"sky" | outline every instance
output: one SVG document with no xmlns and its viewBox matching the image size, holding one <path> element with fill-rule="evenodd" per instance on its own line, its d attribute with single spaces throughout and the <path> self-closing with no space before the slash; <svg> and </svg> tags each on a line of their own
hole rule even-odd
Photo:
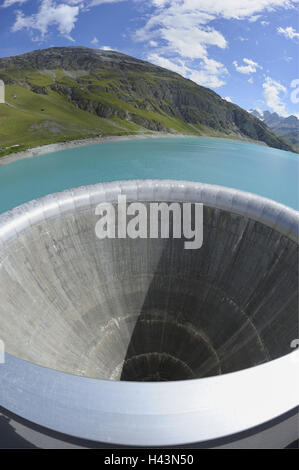
<svg viewBox="0 0 299 470">
<path fill-rule="evenodd" d="M 294 114 L 299 118 L 299 62 L 298 58 L 299 34 L 298 18 L 299 0 L 85 0 L 0 0 L 0 57 L 13 56 L 34 50 L 56 46 L 84 46 L 93 48 L 116 50 L 170 69 L 201 85 L 212 89 L 224 98 L 237 104 L 245 109 L 269 110 L 285 117 Z"/>
</svg>

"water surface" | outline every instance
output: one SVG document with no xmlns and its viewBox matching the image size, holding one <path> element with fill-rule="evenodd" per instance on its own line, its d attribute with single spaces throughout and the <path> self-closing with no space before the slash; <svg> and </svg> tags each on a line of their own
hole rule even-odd
<svg viewBox="0 0 299 470">
<path fill-rule="evenodd" d="M 298 191 L 299 157 L 295 154 L 254 144 L 211 138 L 163 138 L 105 143 L 59 151 L 37 157 L 22 160 L 0 167 L 0 213 L 28 201 L 50 193 L 78 186 L 123 179 L 180 179 L 222 185 L 259 194 L 298 209 Z"/>
</svg>

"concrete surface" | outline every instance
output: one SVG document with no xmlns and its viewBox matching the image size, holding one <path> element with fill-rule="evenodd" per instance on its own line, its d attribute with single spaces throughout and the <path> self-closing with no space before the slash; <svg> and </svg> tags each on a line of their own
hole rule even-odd
<svg viewBox="0 0 299 470">
<path fill-rule="evenodd" d="M 65 372 L 97 378 L 120 380 L 172 380 L 197 378 L 231 372 L 253 366 L 281 356 L 290 352 L 290 343 L 295 338 L 298 323 L 297 274 L 297 244 L 274 229 L 246 217 L 210 207 L 204 206 L 204 246 L 198 250 L 184 250 L 184 239 L 129 239 L 99 240 L 95 234 L 95 226 L 98 219 L 93 205 L 88 204 L 63 213 L 49 213 L 50 218 L 34 221 L 34 225 L 23 231 L 1 251 L 0 287 L 1 309 L 1 338 L 5 343 L 7 352 L 28 361 Z"/>
</svg>

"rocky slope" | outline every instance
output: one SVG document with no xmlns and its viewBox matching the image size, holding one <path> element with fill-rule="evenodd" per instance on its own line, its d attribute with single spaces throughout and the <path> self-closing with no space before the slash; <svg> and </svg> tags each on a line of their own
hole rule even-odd
<svg viewBox="0 0 299 470">
<path fill-rule="evenodd" d="M 83 137 L 130 134 L 155 131 L 201 135 L 223 136 L 260 141 L 270 146 L 290 151 L 292 147 L 273 134 L 263 122 L 239 107 L 224 100 L 214 92 L 161 67 L 112 51 L 95 50 L 81 47 L 68 47 L 39 50 L 19 56 L 0 59 L 0 77 L 6 84 L 6 105 L 0 106 L 0 147 L 6 151 L 5 146 L 18 145 L 22 148 L 40 144 Z"/>
<path fill-rule="evenodd" d="M 299 120 L 296 116 L 292 115 L 286 118 L 283 117 L 274 112 L 274 113 L 267 111 L 260 112 L 256 110 L 249 111 L 255 116 L 263 121 L 270 129 L 275 135 L 282 139 L 298 151 L 299 151 Z"/>
</svg>

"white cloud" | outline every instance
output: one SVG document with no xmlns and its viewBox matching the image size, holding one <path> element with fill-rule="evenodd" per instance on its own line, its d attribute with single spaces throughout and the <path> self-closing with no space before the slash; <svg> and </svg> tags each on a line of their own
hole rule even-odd
<svg viewBox="0 0 299 470">
<path fill-rule="evenodd" d="M 126 1 L 124 0 L 91 0 L 91 2 L 87 5 L 91 7 L 100 5 L 110 3 L 118 3 L 122 1 Z"/>
<path fill-rule="evenodd" d="M 263 26 L 267 26 L 271 23 L 268 21 L 261 21 L 261 25 Z"/>
<path fill-rule="evenodd" d="M 163 57 L 158 54 L 154 53 L 151 53 L 147 58 L 148 61 L 154 64 L 172 71 L 186 77 L 190 69 L 186 66 L 182 60 L 179 60 L 178 63 L 170 60 L 170 59 Z"/>
<path fill-rule="evenodd" d="M 56 26 L 60 34 L 73 41 L 73 38 L 69 35 L 75 26 L 81 11 L 85 11 L 92 7 L 104 4 L 113 3 L 118 3 L 127 0 L 40 0 L 40 5 L 37 12 L 27 16 L 23 12 L 19 10 L 16 13 L 16 19 L 12 29 L 13 32 L 19 31 L 26 28 L 30 33 L 33 40 L 44 40 L 51 26 Z M 28 0 L 5 0 L 1 7 L 8 7 L 12 5 L 28 2 Z M 39 36 L 34 37 L 33 32 L 39 31 Z"/>
<path fill-rule="evenodd" d="M 100 49 L 106 51 L 114 51 L 118 52 L 118 49 L 114 48 L 116 47 L 106 46 L 108 45 L 104 45 L 99 48 Z"/>
<path fill-rule="evenodd" d="M 70 40 L 73 40 L 70 34 L 73 29 L 78 18 L 79 10 L 79 6 L 73 6 L 62 3 L 58 4 L 51 0 L 43 0 L 37 13 L 32 15 L 26 16 L 20 11 L 17 12 L 16 20 L 12 28 L 13 32 L 19 31 L 23 29 L 27 29 L 31 32 L 37 30 L 40 34 L 40 39 L 43 39 L 48 32 L 50 26 L 55 25 L 61 35 L 66 37 Z"/>
<path fill-rule="evenodd" d="M 152 16 L 144 27 L 138 30 L 135 37 L 139 41 L 147 41 L 160 39 L 167 47 L 168 51 L 179 54 L 185 57 L 192 58 L 203 58 L 207 56 L 207 47 L 212 46 L 216 46 L 223 49 L 227 47 L 227 42 L 223 35 L 213 28 L 205 25 L 214 18 L 206 14 L 201 14 L 191 11 L 185 12 L 178 10 L 174 6 L 163 10 L 158 10 L 157 14 Z"/>
<path fill-rule="evenodd" d="M 209 59 L 208 52 L 208 48 L 214 46 L 224 49 L 227 47 L 227 41 L 219 31 L 205 24 L 214 18 L 207 14 L 199 14 L 192 11 L 182 12 L 174 5 L 165 9 L 159 8 L 157 15 L 153 15 L 143 29 L 138 30 L 135 37 L 137 41 L 143 41 L 154 47 L 160 46 L 160 54 L 162 51 L 164 62 L 164 66 L 172 69 L 198 83 L 205 86 L 216 87 L 222 86 L 225 82 L 222 77 L 228 72 L 222 63 Z M 189 59 L 188 75 L 185 68 L 182 73 L 180 63 Z M 163 8 L 164 2 L 156 1 L 155 4 Z M 163 63 L 161 53 L 159 56 L 159 63 Z M 199 60 L 195 67 L 191 62 L 196 60 Z M 168 60 L 172 63 L 167 66 L 166 64 Z M 171 59 L 175 57 L 175 62 Z"/>
<path fill-rule="evenodd" d="M 299 33 L 292 27 L 290 26 L 285 28 L 279 27 L 277 28 L 277 32 L 282 35 L 289 39 L 299 39 Z"/>
<path fill-rule="evenodd" d="M 261 16 L 262 15 L 254 15 L 248 18 L 250 19 L 248 21 L 252 23 L 257 21 Z"/>
<path fill-rule="evenodd" d="M 225 100 L 231 103 L 233 102 L 231 98 L 229 96 L 225 96 L 227 97 L 224 97 L 224 101 Z"/>
<path fill-rule="evenodd" d="M 219 88 L 226 83 L 218 76 L 220 75 L 226 75 L 228 72 L 224 66 L 220 63 L 212 59 L 204 59 L 201 63 L 200 68 L 195 69 L 187 65 L 186 62 L 181 59 L 172 60 L 154 53 L 149 55 L 147 59 L 151 62 L 162 67 L 173 71 L 195 82 L 200 85 L 215 88 Z"/>
<path fill-rule="evenodd" d="M 187 78 L 189 78 L 200 85 L 205 86 L 211 88 L 218 88 L 222 86 L 226 83 L 223 77 L 228 74 L 227 70 L 224 65 L 219 62 L 215 61 L 212 59 L 206 59 L 201 63 L 201 67 L 197 69 L 193 69 Z"/>
<path fill-rule="evenodd" d="M 257 71 L 257 69 L 262 69 L 262 65 L 261 67 L 258 63 L 246 58 L 243 58 L 243 62 L 247 65 L 238 65 L 238 62 L 236 61 L 233 62 L 233 64 L 235 67 L 235 68 L 239 73 L 246 74 L 256 73 Z"/>
<path fill-rule="evenodd" d="M 228 72 L 223 64 L 212 59 L 210 55 L 213 48 L 226 49 L 228 45 L 226 38 L 217 28 L 217 19 L 258 21 L 259 17 L 269 11 L 293 8 L 298 5 L 299 0 L 241 0 L 179 0 L 150 0 L 146 2 L 139 0 L 133 0 L 144 4 L 145 12 L 143 18 L 145 22 L 144 26 L 136 31 L 135 39 L 146 43 L 153 48 L 159 47 L 159 60 L 171 61 L 173 67 L 182 67 L 181 63 L 187 64 L 185 67 L 190 78 L 201 84 L 212 87 L 218 87 L 225 84 L 225 78 Z M 12 31 L 27 29 L 31 35 L 36 31 L 41 39 L 45 38 L 51 27 L 55 26 L 60 34 L 72 40 L 71 34 L 76 24 L 79 14 L 87 9 L 105 4 L 115 4 L 126 0 L 41 0 L 38 12 L 27 16 L 19 10 Z M 245 73 L 250 73 L 261 66 L 253 62 L 237 65 Z M 3 6 L 23 3 L 29 0 L 4 0 Z"/>
<path fill-rule="evenodd" d="M 267 104 L 269 108 L 270 108 L 278 114 L 284 117 L 288 116 L 285 103 L 282 100 L 280 95 L 283 94 L 284 96 L 287 92 L 287 88 L 277 81 L 276 81 L 269 77 L 266 77 L 264 84 L 263 82 L 264 96 Z"/>
<path fill-rule="evenodd" d="M 16 4 L 22 4 L 27 2 L 29 0 L 4 0 L 3 5 L 2 3 L 1 7 L 6 8 Z"/>
<path fill-rule="evenodd" d="M 163 31 L 162 38 L 168 42 L 169 48 L 172 52 L 176 53 L 184 57 L 192 59 L 203 59 L 207 57 L 207 46 L 213 45 L 224 49 L 227 45 L 226 41 L 222 34 L 211 28 L 204 29 L 196 28 L 184 29 L 186 28 L 178 29 L 174 27 Z"/>
<path fill-rule="evenodd" d="M 256 108 L 256 110 L 259 114 L 259 119 L 263 120 L 263 114 L 264 114 L 262 109 L 260 108 Z"/>
<path fill-rule="evenodd" d="M 98 45 L 99 41 L 97 37 L 95 37 L 91 40 L 91 44 L 96 45 Z"/>
<path fill-rule="evenodd" d="M 148 14 L 145 25 L 136 32 L 135 37 L 137 41 L 146 42 L 150 45 L 151 40 L 160 45 L 160 62 L 162 57 L 166 60 L 171 60 L 177 70 L 179 62 L 188 60 L 188 66 L 191 71 L 190 78 L 202 84 L 212 87 L 224 85 L 227 71 L 223 64 L 217 62 L 218 66 L 211 72 L 210 55 L 210 48 L 215 47 L 224 49 L 228 46 L 226 38 L 214 26 L 213 20 L 224 19 L 247 20 L 253 22 L 258 20 L 263 13 L 284 8 L 292 8 L 299 3 L 299 0 L 241 0 L 186 0 L 148 0 L 155 9 Z M 253 62 L 239 66 L 242 73 L 254 73 L 261 66 Z"/>
<path fill-rule="evenodd" d="M 283 8 L 290 8 L 294 7 L 299 3 L 298 0 L 241 0 L 215 0 L 173 0 L 169 1 L 163 0 L 152 0 L 152 4 L 160 9 L 167 8 L 172 11 L 176 10 L 177 12 L 181 11 L 182 15 L 187 12 L 203 13 L 228 19 L 256 19 L 255 17 L 266 11 L 271 11 Z"/>
<path fill-rule="evenodd" d="M 251 84 L 255 83 L 254 82 L 253 78 L 252 77 L 248 79 L 248 82 Z"/>
<path fill-rule="evenodd" d="M 224 78 L 228 73 L 226 67 L 221 63 L 213 59 L 206 58 L 201 63 L 202 67 L 201 68 L 197 80 L 195 74 L 193 74 L 194 78 L 194 81 L 196 81 L 202 85 L 209 87 L 215 88 L 219 88 L 225 84 Z"/>
</svg>

